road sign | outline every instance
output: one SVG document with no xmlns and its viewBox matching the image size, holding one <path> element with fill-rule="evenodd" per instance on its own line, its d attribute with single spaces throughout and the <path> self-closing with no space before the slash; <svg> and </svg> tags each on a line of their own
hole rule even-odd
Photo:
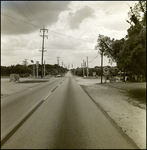
<svg viewBox="0 0 147 150">
<path fill-rule="evenodd" d="M 96 72 L 93 72 L 93 76 L 97 75 L 96 74 Z"/>
<path fill-rule="evenodd" d="M 109 73 L 109 68 L 105 67 L 103 69 L 103 73 L 104 75 L 108 75 Z"/>
<path fill-rule="evenodd" d="M 39 61 L 36 61 L 36 66 L 38 69 L 39 63 Z"/>
</svg>

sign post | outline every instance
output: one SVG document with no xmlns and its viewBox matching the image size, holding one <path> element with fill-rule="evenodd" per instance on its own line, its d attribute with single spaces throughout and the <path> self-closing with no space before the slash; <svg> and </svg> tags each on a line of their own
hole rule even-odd
<svg viewBox="0 0 147 150">
<path fill-rule="evenodd" d="M 38 71 L 39 61 L 36 61 L 36 65 L 37 71 L 37 79 L 38 77 Z"/>
<path fill-rule="evenodd" d="M 109 74 L 109 68 L 108 67 L 104 67 L 103 69 L 103 73 L 105 77 L 105 82 L 106 84 L 107 77 Z"/>
</svg>

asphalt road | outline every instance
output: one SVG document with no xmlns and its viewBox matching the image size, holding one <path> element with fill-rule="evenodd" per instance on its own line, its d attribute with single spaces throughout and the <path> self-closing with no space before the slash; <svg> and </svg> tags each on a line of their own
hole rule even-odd
<svg viewBox="0 0 147 150">
<path fill-rule="evenodd" d="M 45 82 L 41 84 L 37 84 L 37 86 L 34 86 L 19 92 L 18 92 L 6 97 L 2 97 L 1 100 L 1 135 L 4 135 L 11 127 L 12 126 L 18 122 L 24 114 L 25 114 L 30 110 L 31 110 L 33 106 L 38 103 L 50 92 L 55 88 L 65 79 L 62 78 L 58 78 L 60 79 L 53 79 L 48 82 Z M 25 83 L 16 83 L 21 85 L 18 86 L 24 86 Z M 29 84 L 31 84 L 30 82 Z"/>
<path fill-rule="evenodd" d="M 26 103 L 24 107 L 25 110 L 30 108 L 30 104 L 33 105 L 42 98 L 42 102 L 39 106 L 16 131 L 2 146 L 1 149 L 135 149 L 135 147 L 115 125 L 102 113 L 85 92 L 76 82 L 69 72 L 64 78 L 61 78 L 55 82 L 51 84 L 47 83 L 40 88 L 40 86 L 26 98 L 25 99 Z M 11 114 L 15 118 L 20 117 L 20 110 L 17 110 L 17 106 L 22 107 L 23 104 L 19 104 L 19 96 L 17 102 L 12 102 L 13 106 L 14 107 L 12 111 L 16 110 L 16 114 L 12 114 L 11 110 L 7 116 L 7 120 L 10 119 L 11 121 Z M 11 105 L 12 104 L 7 103 L 2 105 L 2 108 L 7 110 L 8 105 L 10 110 Z M 23 95 L 20 100 L 23 101 Z M 5 120 L 3 116 L 2 122 Z M 4 112 L 1 114 L 4 116 Z M 17 115 L 17 117 L 14 116 Z"/>
</svg>

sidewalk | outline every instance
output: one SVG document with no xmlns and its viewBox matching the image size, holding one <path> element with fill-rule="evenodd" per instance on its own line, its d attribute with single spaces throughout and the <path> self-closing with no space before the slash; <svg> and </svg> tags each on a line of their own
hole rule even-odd
<svg viewBox="0 0 147 150">
<path fill-rule="evenodd" d="M 101 81 L 98 77 L 98 79 L 87 79 L 82 77 L 78 77 L 74 76 L 74 77 L 78 84 L 82 86 L 83 88 L 98 105 L 106 112 L 108 116 L 112 118 L 112 119 L 129 137 L 142 149 L 146 149 L 146 98 L 143 97 L 141 101 L 137 101 L 135 97 L 130 97 L 127 93 L 133 89 L 137 91 L 137 90 L 141 89 L 146 91 L 146 83 L 126 83 L 122 82 L 110 83 L 109 81 L 106 83 L 101 84 L 100 85 Z"/>
</svg>

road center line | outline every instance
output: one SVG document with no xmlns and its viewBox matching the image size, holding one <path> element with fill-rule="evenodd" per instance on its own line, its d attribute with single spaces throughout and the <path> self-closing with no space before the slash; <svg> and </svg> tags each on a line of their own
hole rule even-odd
<svg viewBox="0 0 147 150">
<path fill-rule="evenodd" d="M 46 100 L 52 93 L 51 91 L 43 100 Z"/>
</svg>

